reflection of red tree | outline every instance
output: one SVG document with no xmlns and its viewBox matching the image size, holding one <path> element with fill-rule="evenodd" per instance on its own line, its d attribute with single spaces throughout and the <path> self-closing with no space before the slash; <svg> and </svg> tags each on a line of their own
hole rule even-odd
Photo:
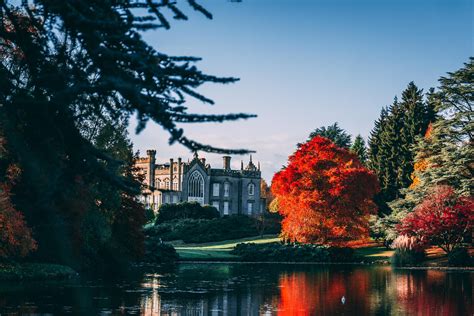
<svg viewBox="0 0 474 316">
<path fill-rule="evenodd" d="M 460 280 L 451 279 L 451 276 L 445 272 L 439 271 L 427 271 L 425 272 L 396 274 L 395 279 L 396 294 L 398 306 L 407 314 L 412 315 L 438 315 L 442 316 L 461 315 L 472 315 L 472 289 L 467 288 L 472 285 L 468 277 L 466 278 L 469 282 L 466 283 L 467 287 L 465 288 Z"/>
<path fill-rule="evenodd" d="M 280 300 L 278 306 L 278 315 L 329 315 L 338 314 L 344 312 L 355 314 L 369 314 L 369 271 L 358 270 L 351 273 L 339 273 L 335 274 L 328 271 L 324 271 L 316 274 L 298 273 L 286 274 L 281 277 L 279 282 L 280 290 Z M 346 305 L 342 304 L 341 299 L 343 295 L 347 298 Z"/>
</svg>

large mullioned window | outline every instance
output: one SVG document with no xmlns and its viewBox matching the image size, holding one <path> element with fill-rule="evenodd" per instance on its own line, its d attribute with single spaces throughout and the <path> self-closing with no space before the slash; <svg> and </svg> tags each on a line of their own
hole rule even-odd
<svg viewBox="0 0 474 316">
<path fill-rule="evenodd" d="M 204 181 L 203 177 L 200 172 L 196 171 L 195 171 L 190 175 L 188 183 L 188 195 L 189 197 L 200 198 L 204 198 Z"/>
</svg>

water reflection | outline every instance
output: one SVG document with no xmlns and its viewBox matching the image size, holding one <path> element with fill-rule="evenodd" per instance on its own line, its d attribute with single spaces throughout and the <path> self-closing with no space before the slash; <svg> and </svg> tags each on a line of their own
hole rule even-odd
<svg viewBox="0 0 474 316">
<path fill-rule="evenodd" d="M 178 267 L 175 272 L 163 274 L 146 274 L 118 282 L 92 280 L 64 283 L 39 283 L 35 285 L 8 284 L 0 285 L 0 314 L 25 315 L 60 314 L 70 313 L 88 315 L 100 314 L 127 315 L 131 314 L 140 315 L 472 315 L 473 273 L 430 271 L 394 271 L 388 267 L 282 265 L 210 264 L 185 264 Z"/>
</svg>

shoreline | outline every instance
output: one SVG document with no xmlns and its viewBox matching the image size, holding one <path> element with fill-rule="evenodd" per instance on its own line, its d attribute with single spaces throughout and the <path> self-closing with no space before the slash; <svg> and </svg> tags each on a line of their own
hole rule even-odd
<svg viewBox="0 0 474 316">
<path fill-rule="evenodd" d="M 365 266 L 390 266 L 394 270 L 436 270 L 447 271 L 451 270 L 456 271 L 470 271 L 474 272 L 474 267 L 461 267 L 439 266 L 423 266 L 401 267 L 393 267 L 388 263 L 381 263 L 383 262 L 376 263 L 348 262 L 287 262 L 265 261 L 260 261 L 256 262 L 250 261 L 234 261 L 216 260 L 212 261 L 198 260 L 179 260 L 176 264 L 269 264 L 292 265 L 314 265 L 321 266 L 326 265 L 330 266 L 339 265 L 348 265 L 352 266 L 356 265 Z"/>
<path fill-rule="evenodd" d="M 44 263 L 2 263 L 0 266 L 0 282 L 32 281 L 40 281 L 49 280 L 53 281 L 64 280 L 69 280 L 78 277 L 80 274 L 68 266 L 58 264 Z"/>
</svg>

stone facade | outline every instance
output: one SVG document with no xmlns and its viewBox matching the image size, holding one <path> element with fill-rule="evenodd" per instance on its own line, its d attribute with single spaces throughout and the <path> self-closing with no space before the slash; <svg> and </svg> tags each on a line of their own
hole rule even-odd
<svg viewBox="0 0 474 316">
<path fill-rule="evenodd" d="M 245 168 L 242 161 L 240 170 L 231 170 L 231 156 L 223 156 L 223 168 L 213 168 L 206 162 L 205 158 L 199 158 L 196 153 L 191 161 L 183 162 L 180 157 L 176 161 L 171 158 L 169 163 L 156 164 L 155 158 L 156 150 L 147 150 L 147 157 L 140 158 L 136 161 L 136 165 L 144 176 L 146 187 L 142 195 L 142 200 L 145 205 L 156 212 L 161 204 L 167 203 L 172 204 L 187 201 L 194 201 L 204 205 L 211 205 L 216 207 L 222 215 L 242 214 L 255 216 L 261 213 L 265 204 L 261 197 L 260 191 L 261 177 L 260 166 L 256 167 L 251 158 Z"/>
</svg>

